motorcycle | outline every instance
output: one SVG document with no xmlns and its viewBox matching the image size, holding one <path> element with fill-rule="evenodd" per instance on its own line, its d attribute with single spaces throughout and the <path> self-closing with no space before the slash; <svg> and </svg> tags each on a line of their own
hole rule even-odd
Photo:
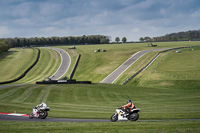
<svg viewBox="0 0 200 133">
<path fill-rule="evenodd" d="M 139 109 L 135 109 L 137 108 L 132 109 L 128 114 L 124 111 L 123 110 L 121 106 L 120 108 L 118 108 L 116 109 L 116 113 L 114 113 L 111 117 L 111 121 L 114 122 L 120 120 L 118 121 L 124 120 L 137 121 L 139 118 L 139 114 L 137 113 L 141 110 Z"/>
<path fill-rule="evenodd" d="M 37 106 L 33 108 L 33 112 L 29 115 L 29 118 L 32 119 L 34 117 L 44 119 L 48 116 L 48 112 L 46 111 L 50 111 L 50 108 L 48 107 L 41 107 L 41 108 Z"/>
</svg>

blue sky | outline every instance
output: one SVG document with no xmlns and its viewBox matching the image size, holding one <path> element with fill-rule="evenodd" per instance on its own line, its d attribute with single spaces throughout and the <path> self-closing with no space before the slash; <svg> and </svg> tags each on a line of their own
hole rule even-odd
<svg viewBox="0 0 200 133">
<path fill-rule="evenodd" d="M 140 37 L 149 36 L 149 37 L 160 36 L 170 33 L 191 30 L 196 30 L 200 29 L 200 0 L 0 0 L 0 38 L 17 37 L 40 37 L 63 36 L 71 36 L 94 35 L 98 34 L 111 36 L 113 42 L 116 37 L 127 37 L 128 41 L 138 41 Z"/>
</svg>

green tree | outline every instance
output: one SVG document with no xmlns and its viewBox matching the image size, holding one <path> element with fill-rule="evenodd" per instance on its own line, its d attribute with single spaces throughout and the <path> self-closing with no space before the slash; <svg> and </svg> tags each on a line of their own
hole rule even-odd
<svg viewBox="0 0 200 133">
<path fill-rule="evenodd" d="M 7 45 L 4 41 L 0 41 L 0 53 L 5 52 L 7 52 L 9 49 L 8 43 Z"/>
<path fill-rule="evenodd" d="M 147 42 L 151 42 L 151 38 L 149 37 L 144 37 L 144 40 Z"/>
<path fill-rule="evenodd" d="M 120 38 L 118 37 L 116 37 L 115 40 L 118 44 L 120 40 Z"/>
<path fill-rule="evenodd" d="M 144 39 L 145 38 L 141 37 L 139 38 L 140 42 L 144 42 Z"/>
<path fill-rule="evenodd" d="M 123 43 L 126 43 L 127 40 L 126 37 L 123 37 L 122 40 Z"/>
</svg>

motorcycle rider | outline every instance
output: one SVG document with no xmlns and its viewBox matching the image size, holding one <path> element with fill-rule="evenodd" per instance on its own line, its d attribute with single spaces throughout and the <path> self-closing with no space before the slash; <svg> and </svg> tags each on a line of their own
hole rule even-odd
<svg viewBox="0 0 200 133">
<path fill-rule="evenodd" d="M 46 108 L 47 107 L 46 103 L 42 102 L 41 104 L 37 105 L 37 107 L 42 108 Z"/>
<path fill-rule="evenodd" d="M 132 102 L 131 100 L 128 100 L 126 105 L 122 106 L 122 108 L 125 113 L 125 114 L 129 114 L 131 110 L 135 108 L 135 106 Z"/>
<path fill-rule="evenodd" d="M 42 102 L 42 103 L 38 105 L 35 107 L 34 107 L 33 111 L 33 115 L 34 113 L 36 117 L 37 116 L 38 118 L 39 114 L 38 111 L 40 110 L 38 109 L 45 108 L 47 107 L 46 103 Z"/>
</svg>

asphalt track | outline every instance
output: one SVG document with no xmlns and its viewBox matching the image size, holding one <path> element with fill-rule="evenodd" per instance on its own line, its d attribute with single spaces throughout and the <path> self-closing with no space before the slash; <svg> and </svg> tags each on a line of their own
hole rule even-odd
<svg viewBox="0 0 200 133">
<path fill-rule="evenodd" d="M 112 84 L 122 73 L 126 70 L 134 63 L 140 58 L 144 55 L 149 52 L 158 51 L 165 50 L 168 48 L 163 48 L 165 49 L 158 49 L 146 50 L 140 51 L 136 53 L 131 57 L 127 60 L 120 66 L 116 69 L 109 75 L 103 80 L 102 79 L 101 83 L 107 83 Z"/>
<path fill-rule="evenodd" d="M 57 48 L 50 48 L 56 51 L 60 54 L 62 60 L 60 65 L 58 69 L 50 78 L 53 80 L 57 80 L 63 76 L 67 71 L 69 67 L 71 62 L 71 58 L 67 52 L 65 50 Z"/>
<path fill-rule="evenodd" d="M 37 123 L 37 121 L 50 122 L 111 122 L 110 120 L 94 119 L 75 119 L 59 118 L 51 118 L 47 117 L 46 119 L 41 119 L 37 118 L 29 119 L 28 117 L 24 116 L 16 116 L 6 115 L 0 114 L 0 121 L 18 121 L 29 122 L 33 121 L 32 122 L 36 121 Z M 163 119 L 159 120 L 137 120 L 142 122 L 144 121 L 145 122 L 155 122 L 170 121 L 199 121 L 200 119 Z"/>
</svg>

